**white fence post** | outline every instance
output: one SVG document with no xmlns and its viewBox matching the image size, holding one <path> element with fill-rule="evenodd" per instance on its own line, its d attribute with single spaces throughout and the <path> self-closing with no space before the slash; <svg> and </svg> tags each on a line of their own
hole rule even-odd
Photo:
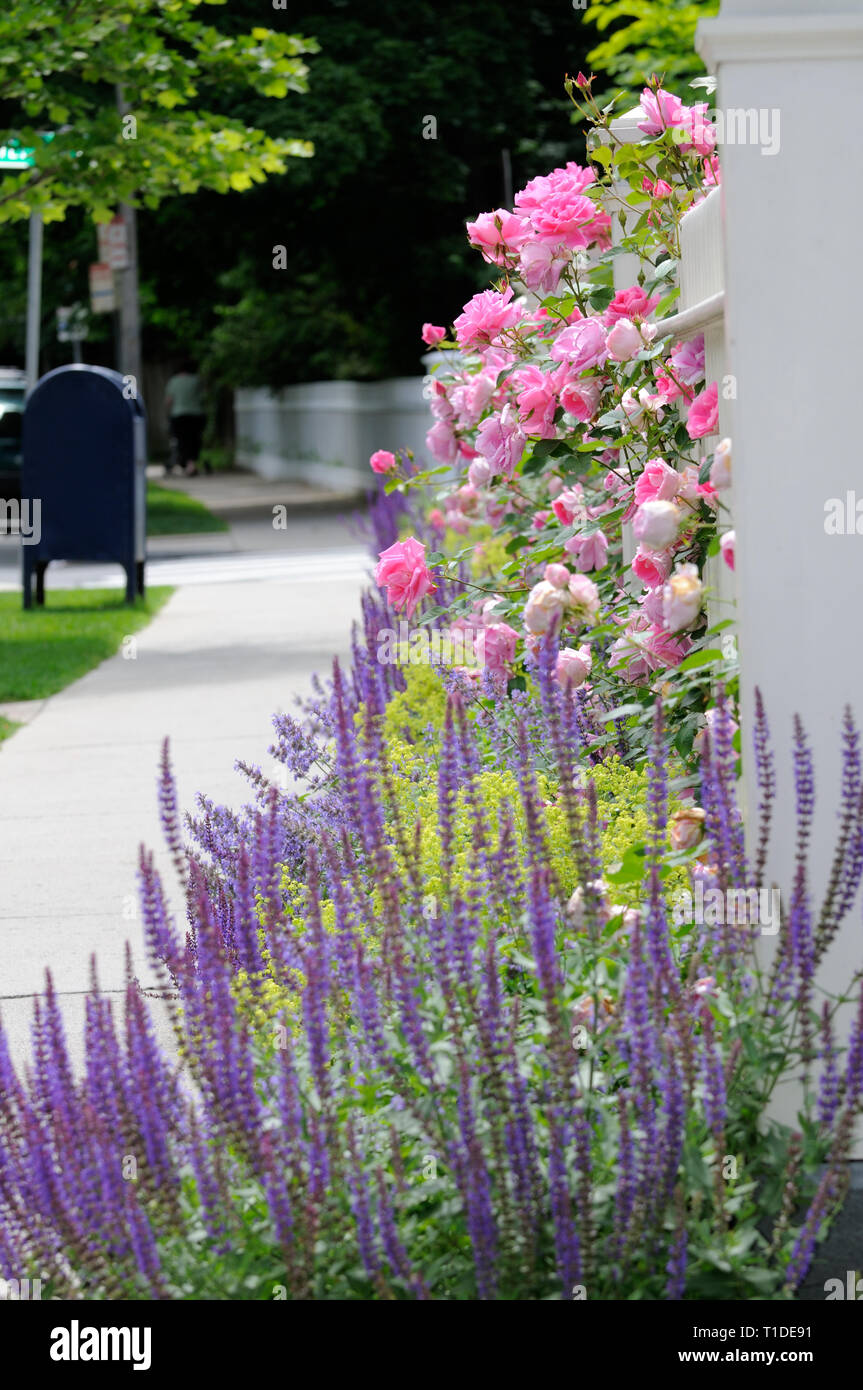
<svg viewBox="0 0 863 1390">
<path fill-rule="evenodd" d="M 823 894 L 836 837 L 843 708 L 850 704 L 859 728 L 863 727 L 863 649 L 859 640 L 857 607 L 863 591 L 863 534 L 831 535 L 825 530 L 825 503 L 863 489 L 860 436 L 860 326 L 863 321 L 863 283 L 854 261 L 863 213 L 863 176 L 858 111 L 863 75 L 863 0 L 724 0 L 720 14 L 698 26 L 697 47 L 718 78 L 716 104 L 725 117 L 725 137 L 720 150 L 724 223 L 727 365 L 738 381 L 732 432 L 742 698 L 745 730 L 752 731 L 754 688 L 763 694 L 776 752 L 778 786 L 768 875 L 781 888 L 787 910 L 795 839 L 792 739 L 792 716 L 800 714 L 812 746 L 818 798 L 810 854 L 811 884 L 816 908 Z M 822 979 L 830 990 L 842 990 L 863 955 L 859 908 L 855 908 L 829 953 Z M 745 761 L 749 806 L 757 805 L 751 754 Z"/>
</svg>

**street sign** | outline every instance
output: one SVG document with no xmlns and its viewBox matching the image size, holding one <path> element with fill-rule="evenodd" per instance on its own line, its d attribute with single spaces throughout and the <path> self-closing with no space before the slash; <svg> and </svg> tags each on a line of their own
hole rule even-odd
<svg viewBox="0 0 863 1390">
<path fill-rule="evenodd" d="M 80 303 L 57 308 L 57 337 L 60 342 L 80 343 L 86 340 L 88 335 L 87 311 L 86 306 Z"/>
<path fill-rule="evenodd" d="M 126 226 L 122 217 L 116 215 L 111 222 L 97 224 L 98 250 L 99 262 L 106 264 L 113 270 L 125 270 L 129 267 L 128 244 Z"/>
<path fill-rule="evenodd" d="M 18 142 L 13 141 L 8 144 L 0 145 L 0 168 L 28 168 L 34 166 L 34 149 L 21 146 Z"/>
<path fill-rule="evenodd" d="M 103 263 L 94 263 L 89 266 L 89 279 L 91 310 L 95 313 L 113 312 L 116 308 L 113 272 L 110 265 Z"/>
</svg>

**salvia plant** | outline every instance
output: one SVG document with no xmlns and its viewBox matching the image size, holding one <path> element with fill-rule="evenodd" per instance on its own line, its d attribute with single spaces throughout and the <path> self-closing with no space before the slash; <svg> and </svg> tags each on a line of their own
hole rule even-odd
<svg viewBox="0 0 863 1390">
<path fill-rule="evenodd" d="M 798 850 L 793 894 L 769 955 L 747 890 L 763 876 L 775 782 L 765 718 L 759 711 L 753 751 L 762 793 L 759 827 L 748 857 L 735 800 L 734 725 L 722 694 L 701 746 L 700 805 L 669 813 L 670 766 L 661 705 L 656 708 L 644 808 L 646 833 L 603 872 L 602 838 L 609 811 L 596 792 L 604 768 L 586 748 L 577 693 L 555 680 L 558 638 L 544 638 L 525 690 L 441 675 L 441 719 L 412 733 L 424 770 L 400 763 L 387 720 L 407 681 L 373 662 L 378 600 L 370 597 L 349 672 L 338 667 L 299 721 L 278 717 L 276 748 L 298 785 L 285 792 L 251 768 L 256 800 L 239 815 L 203 802 L 186 847 L 167 752 L 158 786 L 163 824 L 185 891 L 186 921 L 176 922 L 150 855 L 142 851 L 139 881 L 148 948 L 177 1031 L 179 1060 L 157 1044 L 147 1002 L 130 971 L 123 1020 L 97 991 L 88 999 L 84 1069 L 73 1068 L 50 979 L 35 1016 L 31 1063 L 19 1074 L 0 1034 L 0 1271 L 5 1278 L 39 1277 L 53 1295 L 68 1298 L 379 1299 L 790 1298 L 842 1199 L 847 1159 L 863 1089 L 863 1002 L 843 1044 L 840 1005 L 858 998 L 860 971 L 841 1000 L 817 1003 L 817 968 L 855 897 L 863 867 L 859 738 L 849 718 L 844 733 L 843 809 L 833 875 L 819 910 L 808 892 L 807 853 L 814 803 L 812 766 L 803 730 L 796 731 Z M 697 882 L 725 896 L 740 893 L 750 909 L 694 921 L 681 907 L 681 880 L 694 892 Z M 768 1117 L 777 1084 L 792 1075 L 800 1082 L 800 1122 L 793 1132 Z M 509 801 L 489 801 L 483 778 L 504 761 L 515 788 Z M 434 824 L 412 816 L 410 796 L 435 780 Z M 422 841 L 432 834 L 441 846 L 433 893 L 423 872 Z M 566 818 L 568 854 L 551 852 L 553 816 Z"/>
</svg>

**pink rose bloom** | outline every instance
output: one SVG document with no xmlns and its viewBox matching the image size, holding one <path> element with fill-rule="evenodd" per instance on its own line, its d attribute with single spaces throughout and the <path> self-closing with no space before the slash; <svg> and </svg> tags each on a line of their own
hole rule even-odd
<svg viewBox="0 0 863 1390">
<path fill-rule="evenodd" d="M 486 668 L 494 672 L 505 672 L 515 659 L 516 647 L 518 635 L 514 629 L 504 622 L 499 621 L 487 624 L 477 637 L 477 645 Z"/>
<path fill-rule="evenodd" d="M 668 197 L 672 192 L 672 186 L 662 179 L 658 179 L 653 183 L 646 175 L 642 181 L 642 191 L 649 193 L 653 198 L 662 199 Z"/>
<path fill-rule="evenodd" d="M 606 563 L 608 540 L 601 529 L 586 535 L 576 534 L 565 542 L 564 549 L 567 553 L 575 557 L 575 567 L 580 572 L 602 569 Z"/>
<path fill-rule="evenodd" d="M 426 445 L 435 460 L 442 464 L 454 464 L 458 451 L 458 443 L 449 424 L 445 421 L 441 420 L 432 427 L 426 434 Z"/>
<path fill-rule="evenodd" d="M 622 362 L 631 360 L 643 347 L 642 337 L 636 325 L 629 318 L 620 318 L 614 324 L 609 331 L 607 339 L 607 347 L 609 355 L 616 360 Z"/>
<path fill-rule="evenodd" d="M 652 589 L 646 590 L 639 600 L 639 604 L 642 612 L 650 624 L 661 627 L 665 626 L 664 621 L 664 587 L 659 587 Z"/>
<path fill-rule="evenodd" d="M 470 244 L 480 251 L 487 262 L 503 266 L 512 260 L 531 235 L 531 227 L 527 218 L 518 216 L 504 209 L 498 209 L 492 212 L 482 214 L 473 222 L 468 222 L 466 227 Z"/>
<path fill-rule="evenodd" d="M 547 565 L 544 572 L 544 579 L 558 589 L 567 589 L 570 578 L 570 573 L 566 566 L 560 563 L 555 562 Z"/>
<path fill-rule="evenodd" d="M 672 349 L 669 355 L 669 363 L 678 381 L 689 386 L 695 385 L 703 379 L 705 374 L 705 355 L 704 334 L 699 334 L 693 338 L 677 344 Z"/>
<path fill-rule="evenodd" d="M 706 389 L 696 396 L 689 409 L 686 427 L 690 438 L 697 439 L 714 433 L 718 427 L 718 388 L 717 383 L 713 382 Z"/>
<path fill-rule="evenodd" d="M 637 126 L 648 137 L 660 136 L 664 130 L 677 126 L 682 122 L 686 108 L 678 97 L 659 88 L 655 92 L 646 86 L 638 103 L 645 118 Z"/>
<path fill-rule="evenodd" d="M 575 193 L 582 193 L 595 182 L 595 172 L 591 166 L 581 166 L 571 161 L 562 169 L 556 169 L 549 174 L 536 177 L 515 195 L 514 202 L 521 212 L 529 217 L 542 206 L 545 201 L 555 190 L 565 186 Z"/>
<path fill-rule="evenodd" d="M 592 658 L 589 646 L 584 644 L 577 649 L 565 648 L 560 651 L 557 658 L 555 669 L 555 678 L 564 688 L 568 687 L 575 689 L 583 683 L 592 670 Z"/>
<path fill-rule="evenodd" d="M 584 519 L 585 513 L 582 498 L 583 494 L 580 486 L 572 489 L 565 489 L 553 500 L 552 509 L 558 520 L 564 525 L 572 524 L 576 519 Z"/>
<path fill-rule="evenodd" d="M 523 615 L 523 622 L 526 630 L 534 635 L 540 635 L 548 631 L 554 622 L 561 617 L 569 601 L 569 594 L 567 590 L 561 589 L 546 580 L 542 580 L 531 589 Z"/>
<path fill-rule="evenodd" d="M 642 286 L 636 284 L 618 292 L 611 301 L 603 316 L 604 323 L 610 327 L 621 319 L 647 318 L 659 302 L 659 296 L 648 297 Z"/>
<path fill-rule="evenodd" d="M 670 501 L 658 499 L 640 504 L 633 521 L 633 534 L 645 549 L 656 551 L 664 551 L 677 539 L 681 518 L 680 509 Z"/>
<path fill-rule="evenodd" d="M 598 317 L 591 316 L 581 319 L 560 333 L 550 349 L 550 356 L 555 360 L 568 363 L 574 372 L 579 372 L 585 369 L 601 365 L 607 360 L 606 334 L 603 324 Z"/>
<path fill-rule="evenodd" d="M 499 415 L 491 415 L 480 424 L 477 434 L 476 445 L 478 452 L 487 459 L 494 474 L 501 474 L 504 478 L 509 479 L 524 453 L 526 438 L 519 425 L 513 408 L 508 404 Z"/>
<path fill-rule="evenodd" d="M 649 459 L 635 484 L 634 495 L 636 503 L 640 505 L 649 501 L 658 500 L 668 501 L 676 497 L 680 489 L 681 478 L 677 471 L 660 458 Z"/>
<path fill-rule="evenodd" d="M 535 512 L 531 524 L 533 529 L 538 531 L 543 529 L 552 512 L 545 510 Z"/>
<path fill-rule="evenodd" d="M 552 439 L 555 435 L 554 415 L 558 403 L 552 374 L 542 372 L 537 366 L 526 366 L 511 374 L 518 406 L 519 420 L 526 433 Z"/>
<path fill-rule="evenodd" d="M 705 184 L 709 186 L 719 186 L 721 182 L 721 176 L 719 160 L 717 155 L 713 154 L 705 158 L 703 165 Z"/>
<path fill-rule="evenodd" d="M 703 157 L 713 156 L 716 144 L 716 128 L 707 116 L 708 105 L 702 101 L 690 107 L 683 107 L 683 117 L 680 130 L 674 137 L 683 152 L 693 151 Z"/>
<path fill-rule="evenodd" d="M 487 290 L 476 294 L 468 302 L 454 324 L 458 344 L 462 348 L 489 346 L 508 328 L 518 322 L 521 312 L 519 307 L 510 303 L 513 297 L 513 288 L 509 286 L 502 292 Z"/>
<path fill-rule="evenodd" d="M 673 635 L 659 628 L 651 628 L 648 634 L 646 646 L 649 655 L 655 658 L 658 663 L 664 666 L 673 667 L 679 665 L 690 649 L 692 644 L 689 638 Z"/>
<path fill-rule="evenodd" d="M 695 393 L 692 388 L 681 383 L 654 363 L 654 371 L 657 390 L 657 398 L 665 404 L 669 404 L 682 397 L 691 403 Z"/>
<path fill-rule="evenodd" d="M 569 379 L 560 391 L 560 402 L 565 412 L 582 423 L 588 423 L 596 413 L 602 389 L 602 379 L 598 377 L 592 377 Z"/>
<path fill-rule="evenodd" d="M 428 521 L 432 528 L 441 536 L 446 530 L 446 521 L 442 512 L 438 508 L 434 508 L 429 514 Z"/>
<path fill-rule="evenodd" d="M 444 327 L 434 325 L 430 323 L 424 323 L 422 327 L 421 339 L 428 347 L 433 348 L 446 337 L 446 331 Z"/>
<path fill-rule="evenodd" d="M 425 545 L 413 537 L 409 537 L 404 541 L 397 542 L 379 555 L 379 562 L 375 571 L 375 580 L 379 587 L 387 589 L 387 599 L 391 607 L 397 612 L 405 609 L 408 619 L 412 616 L 421 599 L 435 588 L 425 561 Z"/>
<path fill-rule="evenodd" d="M 481 457 L 472 461 L 468 470 L 468 479 L 471 486 L 475 488 L 480 489 L 486 486 L 490 480 L 492 475 L 491 466 L 485 458 Z"/>
<path fill-rule="evenodd" d="M 370 466 L 375 473 L 382 474 L 392 471 L 396 466 L 396 458 L 391 452 L 383 450 L 378 450 L 370 456 Z"/>
<path fill-rule="evenodd" d="M 701 612 L 703 597 L 703 587 L 697 567 L 693 564 L 688 563 L 678 566 L 663 588 L 663 615 L 662 626 L 668 633 L 675 633 L 692 626 Z"/>
<path fill-rule="evenodd" d="M 667 553 L 649 551 L 639 546 L 633 559 L 631 568 L 636 576 L 644 583 L 647 588 L 652 589 L 664 584 L 671 570 L 671 556 Z"/>
<path fill-rule="evenodd" d="M 717 491 L 726 489 L 731 486 L 731 439 L 725 438 L 716 446 L 710 471 L 710 482 Z"/>
<path fill-rule="evenodd" d="M 725 533 L 720 537 L 720 551 L 725 562 L 732 571 L 735 569 L 735 533 L 733 530 Z"/>
<path fill-rule="evenodd" d="M 614 642 L 609 650 L 607 660 L 609 668 L 630 682 L 642 681 L 654 667 L 653 660 L 645 649 L 645 639 L 638 630 L 637 621 L 627 626 L 622 635 Z"/>
<path fill-rule="evenodd" d="M 571 575 L 569 586 L 569 597 L 573 614 L 578 620 L 594 625 L 600 604 L 599 592 L 595 583 L 582 573 Z"/>
<path fill-rule="evenodd" d="M 531 241 L 522 247 L 519 260 L 519 274 L 522 281 L 528 289 L 552 295 L 557 290 L 562 274 L 571 261 L 571 253 L 562 247 L 557 247 L 547 242 Z"/>
<path fill-rule="evenodd" d="M 459 428 L 468 429 L 476 423 L 488 405 L 496 388 L 496 375 L 484 371 L 478 374 L 465 383 L 454 388 L 450 394 L 451 403 L 457 415 Z"/>
</svg>

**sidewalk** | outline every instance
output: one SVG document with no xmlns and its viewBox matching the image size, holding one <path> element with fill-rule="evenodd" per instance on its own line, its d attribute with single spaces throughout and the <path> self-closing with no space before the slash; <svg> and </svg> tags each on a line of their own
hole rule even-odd
<svg viewBox="0 0 863 1390">
<path fill-rule="evenodd" d="M 0 1009 L 16 1055 L 25 1056 L 33 995 L 43 987 L 45 965 L 50 965 L 74 1042 L 78 1044 L 91 952 L 98 956 L 100 986 L 107 992 L 123 988 L 125 941 L 130 939 L 142 981 L 148 984 L 137 912 L 136 864 L 141 841 L 157 851 L 157 861 L 176 901 L 176 891 L 158 824 L 156 787 L 161 740 L 169 734 L 181 808 L 193 811 L 196 791 L 236 807 L 248 798 L 245 781 L 233 768 L 237 757 L 268 769 L 272 713 L 294 707 L 294 695 L 307 692 L 312 673 L 328 671 L 334 653 L 346 653 L 368 565 L 359 558 L 356 539 L 341 531 L 331 516 L 325 532 L 331 547 L 303 558 L 304 521 L 279 534 L 296 560 L 287 576 L 215 583 L 198 582 L 179 588 L 150 626 L 138 634 L 135 659 L 117 655 L 29 713 L 31 720 L 0 747 Z"/>
</svg>

